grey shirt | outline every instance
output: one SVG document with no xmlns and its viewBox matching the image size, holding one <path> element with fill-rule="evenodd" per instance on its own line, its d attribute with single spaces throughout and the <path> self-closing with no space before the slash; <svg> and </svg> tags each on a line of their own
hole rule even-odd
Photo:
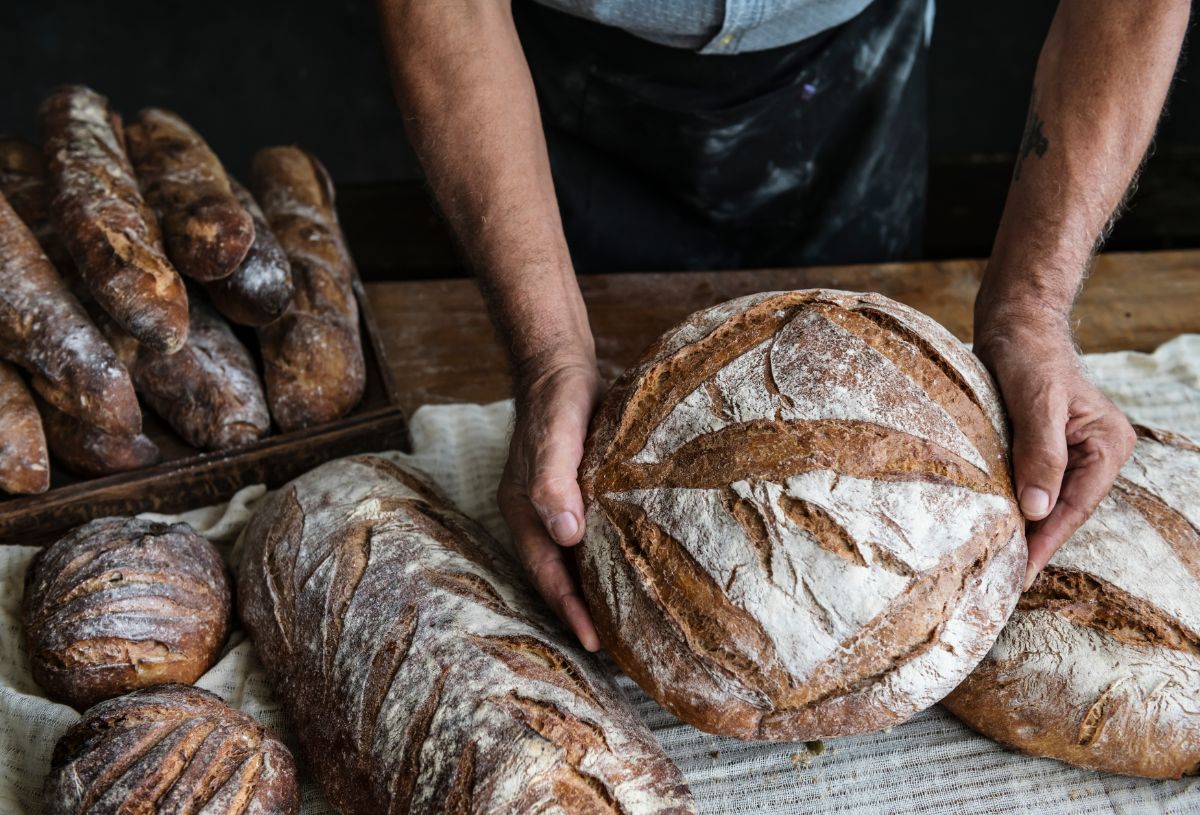
<svg viewBox="0 0 1200 815">
<path fill-rule="evenodd" d="M 858 15 L 872 0 L 536 0 L 542 4 L 582 18 L 617 27 L 644 39 L 664 45 L 692 50 L 702 54 L 729 54 L 767 49 L 795 43 L 847 21 Z"/>
</svg>

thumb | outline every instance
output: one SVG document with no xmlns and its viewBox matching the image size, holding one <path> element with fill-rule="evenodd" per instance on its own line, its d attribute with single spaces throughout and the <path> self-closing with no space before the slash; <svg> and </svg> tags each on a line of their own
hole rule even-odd
<svg viewBox="0 0 1200 815">
<path fill-rule="evenodd" d="M 1013 422 L 1013 465 L 1016 493 L 1022 513 L 1028 521 L 1038 521 L 1048 516 L 1058 500 L 1064 474 L 1068 461 L 1068 448 L 1066 436 L 1067 411 L 1065 403 L 1052 403 L 1048 409 L 1011 411 Z"/>
<path fill-rule="evenodd" d="M 579 542 L 583 536 L 584 510 L 582 496 L 577 481 L 587 427 L 587 418 L 575 415 L 573 411 L 558 411 L 533 440 L 531 454 L 528 458 L 528 491 L 529 499 L 551 538 L 560 545 L 570 546 Z"/>
</svg>

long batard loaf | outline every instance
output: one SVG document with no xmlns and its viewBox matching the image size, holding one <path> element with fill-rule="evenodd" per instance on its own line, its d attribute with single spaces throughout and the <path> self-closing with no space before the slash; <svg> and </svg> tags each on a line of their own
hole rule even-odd
<svg viewBox="0 0 1200 815">
<path fill-rule="evenodd" d="M 90 710 L 56 743 L 44 789 L 46 815 L 124 815 L 131 813 L 194 813 L 198 815 L 295 815 L 300 811 L 294 761 L 284 744 L 251 717 L 228 706 L 216 695 L 193 687 L 171 684 L 141 690 L 100 704 Z"/>
<path fill-rule="evenodd" d="M 141 415 L 129 375 L 41 249 L 37 241 L 4 197 L 0 194 L 0 355 L 30 372 L 34 389 L 46 400 L 63 411 L 115 433 L 133 434 L 140 431 Z"/>
<path fill-rule="evenodd" d="M 140 344 L 112 322 L 103 322 L 102 326 L 118 355 L 129 370 L 139 392 L 151 408 L 166 420 L 188 444 L 208 451 L 248 445 L 269 433 L 270 421 L 265 396 L 250 353 L 216 312 L 199 296 L 192 296 L 189 303 L 190 321 L 188 338 L 182 349 L 170 355 L 155 351 Z"/>
<path fill-rule="evenodd" d="M 30 229 L 50 261 L 74 291 L 78 276 L 66 246 L 53 227 L 49 206 L 49 197 L 40 153 L 35 146 L 14 137 L 0 136 L 0 191 L 8 200 L 14 210 Z"/>
<path fill-rule="evenodd" d="M 528 813 L 638 815 L 694 812 L 683 778 L 613 688 L 530 599 L 531 592 L 485 532 L 452 509 L 418 473 L 371 455 L 326 463 L 269 496 L 240 537 L 239 612 L 294 723 L 309 764 L 333 806 L 344 815 L 391 812 L 415 815 L 521 815 Z"/>
<path fill-rule="evenodd" d="M 99 701 L 138 688 L 169 682 L 193 682 L 215 663 L 229 629 L 231 595 L 224 567 L 214 547 L 185 524 L 170 525 L 134 518 L 101 518 L 79 527 L 36 555 L 26 574 L 22 619 L 35 681 L 53 698 L 83 709 Z"/>
<path fill-rule="evenodd" d="M 292 302 L 283 316 L 259 330 L 265 382 L 272 415 L 284 431 L 332 421 L 350 411 L 360 401 L 365 383 L 365 370 L 353 284 L 353 264 L 337 221 L 332 181 L 314 156 L 296 147 L 273 147 L 257 152 L 252 165 L 252 189 L 272 229 L 290 262 L 294 289 Z"/>
<path fill-rule="evenodd" d="M 180 272 L 201 282 L 226 278 L 239 266 L 254 240 L 255 232 L 253 220 L 233 192 L 221 162 L 200 135 L 175 113 L 157 108 L 141 110 L 136 120 L 124 129 L 129 155 L 146 201 L 159 217 L 168 256 Z"/>
<path fill-rule="evenodd" d="M 223 279 L 206 284 L 206 289 L 215 306 L 227 319 L 238 324 L 257 327 L 265 325 L 280 317 L 290 304 L 293 294 L 291 270 L 287 257 L 250 192 L 235 180 L 230 178 L 231 188 L 254 220 L 255 238 L 245 258 L 234 273 Z"/>
<path fill-rule="evenodd" d="M 596 415 L 580 472 L 586 506 L 586 537 L 578 553 L 582 584 L 602 640 L 625 671 L 669 710 L 700 729 L 742 738 L 801 740 L 876 730 L 903 721 L 947 694 L 985 654 L 1017 601 L 1027 556 L 1022 523 L 1008 475 L 1006 426 L 994 385 L 978 361 L 939 324 L 878 295 L 813 290 L 754 295 L 699 312 L 667 334 L 619 379 Z"/>
<path fill-rule="evenodd" d="M 47 445 L 54 458 L 70 472 L 89 478 L 136 470 L 153 465 L 161 459 L 160 450 L 150 438 L 142 433 L 129 436 L 110 434 L 95 426 L 60 411 L 42 400 L 38 400 L 38 410 L 41 416 Z"/>
<path fill-rule="evenodd" d="M 981 665 L 945 701 L 945 706 L 974 729 L 1020 751 L 1103 771 L 1157 778 L 1200 774 L 1200 446 L 1178 435 L 1138 427 L 1139 440 L 1108 496 L 1075 535 L 1059 550 L 1020 601 L 1016 612 Z"/>
<path fill-rule="evenodd" d="M 7 363 L 0 362 L 0 491 L 19 494 L 41 493 L 49 488 L 50 472 L 46 440 L 33 398 L 17 370 Z"/>
<path fill-rule="evenodd" d="M 160 229 L 155 215 L 142 198 L 123 144 L 119 117 L 109 110 L 107 100 L 88 88 L 67 85 L 52 91 L 39 108 L 43 153 L 51 194 L 51 211 L 54 224 L 98 304 L 141 343 L 168 354 L 180 348 L 187 337 L 187 295 L 182 279 L 163 253 Z"/>
</svg>

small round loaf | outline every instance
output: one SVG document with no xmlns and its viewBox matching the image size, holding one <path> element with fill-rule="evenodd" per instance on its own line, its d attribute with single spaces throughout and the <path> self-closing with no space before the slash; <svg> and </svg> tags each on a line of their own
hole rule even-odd
<svg viewBox="0 0 1200 815">
<path fill-rule="evenodd" d="M 596 415 L 581 470 L 587 533 L 578 553 L 582 584 L 602 640 L 622 668 L 667 709 L 702 730 L 746 739 L 805 740 L 877 730 L 905 720 L 950 692 L 986 653 L 1018 599 L 1026 557 L 1023 524 L 1010 484 L 1005 420 L 993 385 L 984 368 L 953 336 L 929 318 L 879 295 L 810 290 L 752 295 L 699 312 L 668 333 L 619 379 Z"/>
<path fill-rule="evenodd" d="M 44 790 L 46 815 L 113 815 L 136 812 L 175 813 L 202 813 L 206 815 L 291 815 L 299 811 L 294 761 L 287 747 L 253 718 L 230 707 L 212 693 L 189 686 L 172 684 L 143 689 L 93 706 L 56 744 Z"/>
<path fill-rule="evenodd" d="M 1100 507 L 1052 559 L 1020 601 L 1016 611 L 982 664 L 945 701 L 945 706 L 975 730 L 1017 750 L 1107 772 L 1156 778 L 1200 774 L 1200 446 L 1180 436 L 1139 426 L 1135 450 Z"/>
<path fill-rule="evenodd" d="M 212 545 L 185 524 L 166 524 L 133 518 L 101 518 L 78 528 L 36 555 L 26 575 L 22 614 L 34 679 L 50 697 L 82 710 L 99 701 L 142 687 L 171 682 L 193 682 L 215 663 L 230 626 L 231 594 L 224 566 Z"/>
</svg>

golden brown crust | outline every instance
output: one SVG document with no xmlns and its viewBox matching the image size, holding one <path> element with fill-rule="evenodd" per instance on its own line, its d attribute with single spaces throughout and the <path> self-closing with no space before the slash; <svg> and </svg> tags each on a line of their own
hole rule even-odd
<svg viewBox="0 0 1200 815">
<path fill-rule="evenodd" d="M 153 410 L 163 417 L 189 445 L 206 450 L 219 450 L 248 445 L 265 436 L 271 425 L 265 397 L 250 354 L 219 315 L 195 292 L 189 302 L 190 323 L 188 338 L 181 350 L 169 355 L 142 346 L 112 322 L 102 322 L 102 327 L 117 353 L 130 372 L 138 391 Z"/>
<path fill-rule="evenodd" d="M 34 389 L 51 404 L 70 414 L 115 433 L 139 433 L 141 417 L 129 375 L 45 255 L 32 234 L 4 197 L 0 194 L 0 355 L 30 372 Z"/>
<path fill-rule="evenodd" d="M 50 475 L 46 440 L 33 398 L 17 370 L 7 363 L 0 362 L 0 491 L 17 494 L 42 493 L 49 487 Z"/>
<path fill-rule="evenodd" d="M 181 273 L 200 281 L 219 280 L 232 274 L 246 255 L 254 239 L 255 231 L 252 219 L 234 194 L 221 162 L 200 135 L 175 113 L 163 109 L 149 108 L 141 111 L 136 120 L 124 128 L 129 156 L 145 199 L 158 215 L 167 252 L 172 262 Z"/>
<path fill-rule="evenodd" d="M 278 738 L 248 715 L 234 709 L 208 691 L 175 683 L 136 691 L 93 707 L 56 743 L 44 789 L 47 815 L 112 815 L 134 812 L 204 813 L 208 815 L 297 815 L 299 804 L 295 767 L 291 754 Z"/>
<path fill-rule="evenodd" d="M 48 447 L 55 460 L 71 472 L 84 477 L 97 477 L 140 469 L 158 463 L 161 457 L 158 447 L 149 437 L 141 433 L 131 436 L 109 434 L 99 428 L 60 411 L 42 400 L 38 400 L 38 410 L 41 416 Z"/>
<path fill-rule="evenodd" d="M 51 193 L 51 211 L 56 231 L 62 236 L 78 269 L 99 305 L 140 342 L 168 354 L 179 349 L 187 337 L 187 295 L 181 278 L 163 252 L 158 221 L 141 196 L 125 151 L 118 116 L 109 110 L 106 98 L 82 86 L 64 86 L 51 92 L 39 109 L 46 171 Z"/>
<path fill-rule="evenodd" d="M 280 317 L 290 304 L 293 293 L 291 270 L 287 257 L 254 199 L 243 186 L 231 177 L 230 181 L 233 191 L 254 221 L 255 239 L 244 259 L 231 276 L 206 284 L 206 289 L 215 306 L 226 318 L 235 323 L 256 327 L 265 325 Z"/>
<path fill-rule="evenodd" d="M 331 421 L 349 412 L 361 398 L 365 383 L 365 367 L 359 329 L 358 309 L 353 289 L 353 264 L 340 229 L 334 207 L 332 181 L 316 158 L 299 148 L 290 146 L 267 148 L 255 155 L 252 166 L 252 190 L 291 265 L 294 294 L 290 305 L 282 317 L 259 330 L 267 393 L 273 419 L 286 431 Z"/>
<path fill-rule="evenodd" d="M 165 683 L 194 681 L 215 663 L 230 626 L 230 590 L 224 567 L 214 547 L 185 524 L 171 525 L 133 518 L 110 517 L 96 520 L 78 528 L 37 554 L 26 573 L 22 620 L 35 680 L 51 697 L 80 709 L 136 688 Z"/>
</svg>

